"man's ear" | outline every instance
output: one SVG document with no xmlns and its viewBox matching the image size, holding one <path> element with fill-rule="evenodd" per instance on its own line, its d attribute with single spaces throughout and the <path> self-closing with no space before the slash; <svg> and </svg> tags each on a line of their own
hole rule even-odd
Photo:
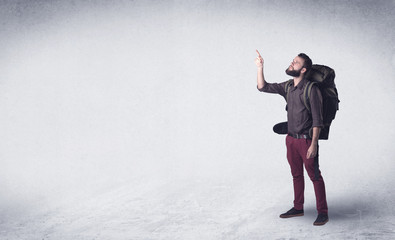
<svg viewBox="0 0 395 240">
<path fill-rule="evenodd" d="M 307 70 L 304 66 L 301 70 L 301 73 L 305 73 Z"/>
</svg>

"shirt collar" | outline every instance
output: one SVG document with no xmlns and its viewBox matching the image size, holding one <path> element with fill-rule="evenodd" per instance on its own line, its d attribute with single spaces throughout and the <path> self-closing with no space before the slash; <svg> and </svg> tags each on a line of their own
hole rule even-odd
<svg viewBox="0 0 395 240">
<path fill-rule="evenodd" d="M 307 80 L 305 79 L 307 78 L 303 78 L 300 83 L 296 86 L 294 85 L 294 81 L 292 81 L 292 86 L 295 88 L 303 90 Z"/>
</svg>

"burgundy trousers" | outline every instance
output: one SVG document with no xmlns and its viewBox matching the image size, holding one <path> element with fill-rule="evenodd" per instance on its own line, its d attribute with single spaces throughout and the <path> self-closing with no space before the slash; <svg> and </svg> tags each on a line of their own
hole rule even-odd
<svg viewBox="0 0 395 240">
<path fill-rule="evenodd" d="M 294 194 L 294 208 L 298 210 L 302 210 L 304 202 L 304 190 L 305 186 L 304 179 L 304 174 L 303 165 L 304 165 L 308 175 L 312 182 L 314 186 L 315 195 L 316 199 L 316 205 L 318 213 L 322 213 L 327 214 L 328 212 L 325 189 L 325 185 L 319 169 L 318 160 L 318 150 L 317 152 L 317 156 L 314 158 L 307 159 L 307 152 L 312 140 L 308 139 L 297 139 L 292 137 L 288 135 L 286 138 L 287 153 L 287 157 L 291 170 L 293 178 Z"/>
</svg>

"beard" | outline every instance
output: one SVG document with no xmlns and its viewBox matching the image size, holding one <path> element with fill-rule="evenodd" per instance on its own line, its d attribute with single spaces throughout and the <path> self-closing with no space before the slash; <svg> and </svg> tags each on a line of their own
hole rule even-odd
<svg viewBox="0 0 395 240">
<path fill-rule="evenodd" d="M 287 75 L 294 77 L 299 77 L 301 73 L 301 70 L 303 69 L 297 70 L 290 70 L 288 67 L 285 71 Z"/>
</svg>

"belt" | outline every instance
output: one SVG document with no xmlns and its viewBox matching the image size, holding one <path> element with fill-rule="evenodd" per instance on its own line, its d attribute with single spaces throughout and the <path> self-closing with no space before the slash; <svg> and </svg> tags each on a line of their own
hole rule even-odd
<svg viewBox="0 0 395 240">
<path fill-rule="evenodd" d="M 312 138 L 308 135 L 304 134 L 292 134 L 288 133 L 288 135 L 294 138 L 299 139 L 310 139 Z"/>
</svg>

